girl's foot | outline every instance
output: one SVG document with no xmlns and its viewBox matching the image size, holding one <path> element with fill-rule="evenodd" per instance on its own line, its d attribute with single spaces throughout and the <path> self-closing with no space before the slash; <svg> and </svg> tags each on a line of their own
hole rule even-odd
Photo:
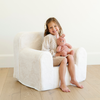
<svg viewBox="0 0 100 100">
<path fill-rule="evenodd" d="M 69 88 L 64 84 L 61 84 L 60 89 L 64 92 L 70 92 Z"/>
<path fill-rule="evenodd" d="M 76 81 L 71 80 L 70 82 L 75 85 L 79 88 L 83 89 L 82 88 L 84 87 L 80 84 L 75 80 Z"/>
</svg>

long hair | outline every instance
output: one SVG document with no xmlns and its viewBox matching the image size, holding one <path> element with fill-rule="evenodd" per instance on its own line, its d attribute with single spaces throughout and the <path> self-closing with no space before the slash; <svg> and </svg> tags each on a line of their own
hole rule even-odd
<svg viewBox="0 0 100 100">
<path fill-rule="evenodd" d="M 60 24 L 57 20 L 56 18 L 52 17 L 48 19 L 47 18 L 46 24 L 46 28 L 44 34 L 45 37 L 46 35 L 50 34 L 48 27 L 48 24 L 51 22 L 53 22 L 57 24 L 59 28 L 59 36 L 61 36 L 62 32 L 62 28 Z"/>
</svg>

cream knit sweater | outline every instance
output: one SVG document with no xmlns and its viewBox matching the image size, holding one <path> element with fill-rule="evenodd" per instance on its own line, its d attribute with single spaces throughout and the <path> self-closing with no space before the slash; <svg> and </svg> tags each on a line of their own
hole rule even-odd
<svg viewBox="0 0 100 100">
<path fill-rule="evenodd" d="M 51 56 L 55 56 L 56 52 L 57 45 L 56 40 L 56 36 L 54 35 L 48 34 L 50 35 L 46 35 L 44 38 L 42 45 L 42 50 L 44 51 L 48 51 L 53 55 Z"/>
</svg>

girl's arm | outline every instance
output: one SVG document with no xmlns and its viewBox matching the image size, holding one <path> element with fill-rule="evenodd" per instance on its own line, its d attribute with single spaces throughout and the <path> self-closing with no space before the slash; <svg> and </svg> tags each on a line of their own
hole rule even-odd
<svg viewBox="0 0 100 100">
<path fill-rule="evenodd" d="M 60 53 L 58 52 L 54 55 L 56 56 L 60 56 Z"/>
<path fill-rule="evenodd" d="M 69 48 L 72 49 L 72 46 L 70 44 L 66 43 L 65 45 Z"/>
<path fill-rule="evenodd" d="M 55 54 L 54 50 L 50 50 L 50 45 L 51 47 L 50 41 L 50 37 L 49 36 L 45 36 L 42 44 L 42 50 L 44 51 L 48 51 L 53 55 L 51 56 L 55 56 L 56 52 Z"/>
<path fill-rule="evenodd" d="M 61 50 L 61 46 L 58 46 L 56 50 L 56 52 L 60 52 Z"/>
</svg>

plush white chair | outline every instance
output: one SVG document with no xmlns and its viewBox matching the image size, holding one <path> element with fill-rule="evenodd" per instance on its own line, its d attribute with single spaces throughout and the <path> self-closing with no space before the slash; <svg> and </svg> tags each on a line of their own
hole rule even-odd
<svg viewBox="0 0 100 100">
<path fill-rule="evenodd" d="M 59 75 L 59 66 L 53 66 L 53 62 L 52 55 L 47 51 L 41 51 L 42 44 L 43 40 L 43 33 L 39 32 L 21 32 L 16 35 L 14 41 L 14 53 L 15 61 L 14 72 L 13 76 L 20 82 L 22 83 L 22 84 L 35 89 L 39 91 L 47 90 L 51 89 L 58 88 L 60 84 Z M 76 78 L 78 82 L 84 81 L 86 78 L 87 60 L 87 54 L 84 48 L 82 47 L 74 49 L 75 53 L 74 57 L 75 61 L 75 64 Z M 66 85 L 71 85 L 70 82 L 70 77 L 67 66 L 66 64 L 66 76 L 65 74 Z"/>
</svg>

